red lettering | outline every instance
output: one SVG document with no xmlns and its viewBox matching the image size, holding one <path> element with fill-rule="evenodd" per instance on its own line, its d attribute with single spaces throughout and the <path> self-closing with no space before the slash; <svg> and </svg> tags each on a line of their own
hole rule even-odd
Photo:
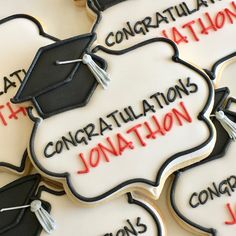
<svg viewBox="0 0 236 236">
<path fill-rule="evenodd" d="M 92 168 L 93 166 L 93 168 L 97 167 L 101 159 L 101 157 L 99 149 L 96 147 L 94 148 L 90 151 L 90 156 L 89 161 Z"/>
<path fill-rule="evenodd" d="M 217 31 L 217 29 L 210 15 L 208 14 L 210 13 L 205 13 L 206 16 L 210 24 L 209 26 L 206 26 L 200 17 L 198 20 L 200 24 L 202 29 L 201 33 L 204 34 L 206 34 L 207 35 L 211 29 L 212 30 Z"/>
<path fill-rule="evenodd" d="M 27 112 L 25 108 L 21 107 L 20 107 L 16 110 L 14 111 L 12 107 L 12 104 L 10 102 L 6 102 L 8 103 L 6 104 L 9 109 L 11 113 L 9 116 L 9 119 L 13 119 L 13 118 L 17 120 L 18 118 L 17 114 L 20 113 L 22 113 L 25 117 L 27 114 Z"/>
<path fill-rule="evenodd" d="M 133 133 L 135 134 L 139 141 L 142 146 L 146 146 L 147 145 L 143 139 L 138 129 L 142 127 L 142 125 L 140 124 L 137 125 L 127 131 L 128 134 Z"/>
<path fill-rule="evenodd" d="M 228 225 L 235 225 L 236 223 L 236 216 L 235 211 L 234 213 L 231 206 L 228 202 L 227 207 L 227 208 L 232 219 L 232 221 L 226 221 L 225 224 Z"/>
<path fill-rule="evenodd" d="M 84 170 L 76 172 L 79 174 L 86 174 L 90 172 L 89 166 L 88 165 L 84 157 L 83 153 L 80 153 L 79 156 L 82 161 L 83 164 L 85 168 Z"/>
<path fill-rule="evenodd" d="M 226 20 L 225 15 L 223 12 L 219 12 L 216 16 L 215 23 L 217 28 L 221 29 L 222 27 L 223 29 L 223 25 L 224 26 L 226 21 L 224 20 Z"/>
<path fill-rule="evenodd" d="M 128 141 L 124 138 L 122 134 L 118 133 L 117 136 L 118 145 L 119 149 L 119 154 L 122 155 L 122 153 L 123 153 L 125 149 L 134 149 L 134 147 L 133 142 L 129 141 Z"/>
<path fill-rule="evenodd" d="M 182 107 L 183 111 L 183 113 L 182 113 L 178 110 L 174 108 L 173 110 L 172 108 L 172 110 L 178 121 L 180 126 L 183 126 L 183 123 L 181 119 L 182 118 L 190 123 L 192 122 L 192 119 L 185 106 L 184 102 L 180 102 L 180 106 Z"/>
<path fill-rule="evenodd" d="M 115 156 L 118 156 L 119 154 L 115 148 L 115 147 L 111 139 L 109 138 L 111 137 L 107 137 L 106 139 L 110 146 L 111 147 L 107 147 L 100 143 L 99 142 L 98 146 L 103 154 L 107 162 L 110 162 L 110 160 L 107 154 L 107 152 L 110 153 Z"/>
<path fill-rule="evenodd" d="M 234 19 L 232 18 L 236 18 L 236 13 L 235 13 L 231 11 L 227 8 L 226 7 L 225 12 L 231 24 L 232 24 L 234 23 Z M 236 11 L 236 6 L 235 2 L 232 2 L 232 5 Z"/>
<path fill-rule="evenodd" d="M 179 44 L 183 42 L 186 43 L 188 43 L 187 37 L 182 35 L 176 27 L 173 27 L 172 31 L 173 35 L 173 38 L 176 43 Z"/>
<path fill-rule="evenodd" d="M 163 30 L 162 33 L 165 38 L 169 39 L 168 35 L 167 34 L 166 30 Z"/>
<path fill-rule="evenodd" d="M 160 133 L 163 137 L 166 133 L 165 130 L 162 128 L 156 116 L 154 114 L 152 117 L 152 121 L 153 120 L 156 127 L 156 128 L 155 132 L 154 129 L 153 131 L 149 123 L 147 122 L 144 123 L 144 124 L 148 130 L 149 132 L 149 134 L 145 137 L 149 139 L 153 138 L 151 139 L 156 139 L 157 134 Z"/>
<path fill-rule="evenodd" d="M 1 111 L 0 112 L 0 118 L 4 126 L 7 126 L 7 123 L 5 118 Z M 0 110 L 2 110 L 5 106 L 4 105 L 0 105 Z"/>
<path fill-rule="evenodd" d="M 171 113 L 167 113 L 164 118 L 164 129 L 168 132 L 172 129 L 173 125 L 173 114 Z"/>
<path fill-rule="evenodd" d="M 191 21 L 182 26 L 182 28 L 185 28 L 189 29 L 189 30 L 193 37 L 196 41 L 199 41 L 199 39 L 196 32 L 195 31 L 193 27 L 193 26 L 195 23 L 194 19 L 193 21 Z"/>
</svg>

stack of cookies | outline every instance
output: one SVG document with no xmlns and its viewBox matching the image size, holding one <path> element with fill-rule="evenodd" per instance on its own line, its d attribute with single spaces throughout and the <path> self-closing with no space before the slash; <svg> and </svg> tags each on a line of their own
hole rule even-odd
<svg viewBox="0 0 236 236">
<path fill-rule="evenodd" d="M 0 135 L 1 139 L 0 158 L 0 235 L 31 235 L 132 236 L 155 236 L 212 235 L 232 236 L 236 231 L 236 216 L 234 196 L 236 191 L 235 154 L 234 148 L 236 137 L 236 90 L 234 78 L 236 53 L 233 44 L 236 37 L 236 1 L 194 0 L 184 2 L 149 0 L 75 0 L 74 8 L 85 9 L 92 25 L 87 33 L 61 39 L 45 31 L 39 20 L 29 14 L 17 14 L 0 19 L 2 84 L 0 94 Z"/>
</svg>

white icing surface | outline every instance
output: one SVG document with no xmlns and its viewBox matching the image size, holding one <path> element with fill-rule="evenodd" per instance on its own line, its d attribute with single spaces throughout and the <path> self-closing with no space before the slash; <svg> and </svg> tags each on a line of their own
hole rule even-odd
<svg viewBox="0 0 236 236">
<path fill-rule="evenodd" d="M 158 201 L 153 200 L 149 200 L 156 210 L 157 208 L 165 224 L 166 234 L 166 235 L 170 236 L 174 235 L 187 236 L 197 236 L 201 235 L 202 236 L 209 235 L 202 232 L 199 233 L 197 230 L 192 229 L 186 225 L 182 224 L 178 219 L 171 214 L 170 203 L 170 192 L 169 194 L 170 189 L 173 179 L 174 176 L 170 176 L 166 182 L 159 199 L 158 200 Z"/>
<path fill-rule="evenodd" d="M 73 0 L 36 0 L 30 0 L 30 4 L 28 0 L 10 0 L 6 1 L 0 1 L 0 19 L 8 16 L 14 14 L 22 13 L 31 15 L 37 18 L 42 24 L 45 30 L 50 34 L 58 38 L 62 39 L 66 38 L 80 34 L 87 33 L 91 25 L 91 21 L 89 17 L 87 17 L 86 9 L 81 7 L 76 7 Z"/>
<path fill-rule="evenodd" d="M 39 47 L 52 43 L 54 41 L 39 35 L 38 28 L 33 22 L 23 18 L 12 20 L 0 25 L 0 32 L 1 40 L 0 49 L 1 53 L 0 60 L 0 79 L 1 77 L 0 91 L 4 91 L 4 77 L 8 78 L 7 86 L 9 86 L 9 80 L 15 85 L 8 88 L 7 93 L 3 93 L 0 97 L 0 106 L 5 106 L 1 108 L 1 114 L 6 122 L 4 126 L 3 118 L 0 121 L 0 138 L 1 142 L 0 147 L 0 162 L 4 162 L 9 163 L 15 166 L 20 166 L 23 154 L 27 147 L 32 127 L 32 121 L 27 117 L 27 113 L 25 111 L 25 115 L 21 112 L 17 114 L 17 118 L 8 118 L 11 114 L 10 108 L 6 105 L 15 94 L 20 84 L 19 80 L 16 75 L 10 76 L 13 72 L 24 69 L 27 70 L 32 61 L 33 58 Z M 13 110 L 16 111 L 21 106 L 17 105 L 11 104 Z M 25 77 L 22 71 L 19 74 L 21 80 Z"/>
<path fill-rule="evenodd" d="M 235 226 L 230 226 L 223 223 L 226 221 L 231 221 L 232 219 L 227 209 L 226 204 L 230 203 L 234 211 L 235 208 L 235 194 L 234 192 L 230 198 L 227 194 L 223 195 L 219 198 L 216 197 L 214 200 L 210 200 L 204 205 L 198 207 L 194 209 L 190 207 L 189 203 L 189 199 L 192 193 L 207 189 L 207 187 L 212 186 L 212 182 L 219 183 L 224 180 L 235 174 L 235 142 L 230 147 L 225 157 L 218 160 L 213 161 L 195 168 L 182 174 L 180 178 L 176 187 L 175 199 L 177 207 L 183 215 L 193 222 L 198 224 L 207 228 L 212 228 L 217 229 L 218 233 L 217 235 L 233 235 L 235 231 Z M 198 182 L 193 180 L 198 179 Z M 209 169 L 211 174 L 209 175 Z"/>
<path fill-rule="evenodd" d="M 49 235 L 68 235 L 73 236 L 77 235 L 96 236 L 108 235 L 111 232 L 113 236 L 120 230 L 124 231 L 124 227 L 127 227 L 132 230 L 132 229 L 126 220 L 130 220 L 138 234 L 136 235 L 151 236 L 157 236 L 158 232 L 156 223 L 150 213 L 140 206 L 135 204 L 128 203 L 126 194 L 125 195 L 104 205 L 97 206 L 92 208 L 83 208 L 73 204 L 66 195 L 56 196 L 44 191 L 41 198 L 42 199 L 50 203 L 52 208 L 51 213 L 52 217 L 56 220 L 57 226 L 56 230 Z M 140 223 L 146 225 L 147 231 L 143 233 L 144 227 L 136 225 L 138 216 L 141 218 Z M 41 236 L 47 236 L 48 234 L 44 231 L 42 231 Z M 159 216 L 157 212 L 153 212 L 158 219 Z M 122 235 L 121 231 L 119 234 Z"/>
<path fill-rule="evenodd" d="M 200 191 L 205 190 L 210 187 L 214 190 L 212 183 L 215 182 L 217 187 L 223 180 L 225 180 L 231 176 L 235 176 L 236 168 L 235 169 L 236 162 L 235 155 L 236 147 L 236 143 L 232 141 L 224 157 L 204 164 L 184 172 L 178 180 L 176 190 L 174 197 L 177 207 L 186 218 L 195 223 L 207 228 L 213 228 L 217 230 L 217 235 L 235 235 L 235 225 L 226 225 L 224 221 L 232 221 L 232 217 L 225 205 L 229 202 L 234 213 L 235 209 L 235 190 L 229 190 L 231 195 L 230 197 L 227 193 L 221 195 L 219 198 L 215 197 L 214 200 L 209 199 L 205 205 L 201 205 L 196 208 L 191 208 L 188 202 L 191 196 L 195 192 L 200 193 Z M 236 85 L 235 81 L 236 63 L 232 63 L 226 67 L 219 75 L 217 86 L 220 87 L 228 86 L 231 92 L 230 96 L 236 97 Z M 232 111 L 236 111 L 236 106 L 233 102 L 229 109 Z M 225 188 L 229 189 L 230 187 L 225 184 L 222 186 L 223 192 Z M 230 182 L 233 182 L 232 178 Z M 196 198 L 194 198 L 195 202 Z"/>
<path fill-rule="evenodd" d="M 137 21 L 141 21 L 148 17 L 152 17 L 152 25 L 156 25 L 156 11 L 169 18 L 169 23 L 162 22 L 159 28 L 149 28 L 145 35 L 141 34 L 137 34 L 134 36 L 129 36 L 129 40 L 125 40 L 119 44 L 112 46 L 111 49 L 120 49 L 128 47 L 149 38 L 158 37 L 163 37 L 162 31 L 166 30 L 169 38 L 174 39 L 171 33 L 173 27 L 176 27 L 182 35 L 187 37 L 188 43 L 182 42 L 179 44 L 181 55 L 185 59 L 194 63 L 201 67 L 210 69 L 214 62 L 223 57 L 235 51 L 235 44 L 236 32 L 235 30 L 236 18 L 232 16 L 232 24 L 224 9 L 228 8 L 231 12 L 236 13 L 236 7 L 233 6 L 231 2 L 236 3 L 235 1 L 228 0 L 220 1 L 216 0 L 214 5 L 211 1 L 204 1 L 208 3 L 208 7 L 202 6 L 199 11 L 184 17 L 177 17 L 177 13 L 173 11 L 173 14 L 177 21 L 173 21 L 168 13 L 164 14 L 161 12 L 172 6 L 177 6 L 184 1 L 169 0 L 165 1 L 158 0 L 136 0 L 134 1 L 124 1 L 102 12 L 102 19 L 96 31 L 98 35 L 98 43 L 107 47 L 105 43 L 106 38 L 110 32 L 116 32 L 121 31 L 124 27 L 128 29 L 126 22 L 130 22 L 132 27 Z M 205 14 L 207 12 L 209 13 L 215 23 L 217 13 L 222 11 L 225 19 L 225 23 L 224 27 L 215 31 L 210 29 L 209 34 L 201 34 L 202 29 L 198 21 L 200 17 L 206 26 L 210 26 L 209 20 Z M 196 41 L 189 28 L 182 28 L 183 25 L 194 20 L 196 22 L 192 26 L 200 41 Z M 197 8 L 197 2 L 203 2 L 203 1 L 190 0 L 185 1 L 190 10 Z M 221 23 L 222 18 L 218 16 L 218 22 Z M 137 30 L 145 27 L 138 25 Z M 108 41 L 113 42 L 112 38 Z"/>
<path fill-rule="evenodd" d="M 236 98 L 236 66 L 236 62 L 232 62 L 231 64 L 225 66 L 224 70 L 221 71 L 221 73 L 219 73 L 216 84 L 216 87 L 228 87 L 230 90 L 230 95 Z"/>
<path fill-rule="evenodd" d="M 190 149 L 202 144 L 209 136 L 209 131 L 205 123 L 197 119 L 198 115 L 206 104 L 209 96 L 209 88 L 205 80 L 198 74 L 192 70 L 178 63 L 174 63 L 171 59 L 173 51 L 169 44 L 162 43 L 153 43 L 121 56 L 112 56 L 101 52 L 98 54 L 108 62 L 108 72 L 111 76 L 112 81 L 108 90 L 103 90 L 99 85 L 88 104 L 84 107 L 59 114 L 44 120 L 40 123 L 36 131 L 32 145 L 36 160 L 47 170 L 58 174 L 69 172 L 71 184 L 77 193 L 88 198 L 96 197 L 125 181 L 138 178 L 144 178 L 148 180 L 155 181 L 159 169 L 168 158 L 176 153 Z M 180 100 L 184 102 L 193 120 L 192 124 L 183 120 L 183 127 L 176 123 L 176 118 L 174 121 L 173 129 L 163 137 L 158 136 L 156 140 L 149 139 L 145 139 L 146 147 L 141 146 L 137 138 L 132 134 L 126 134 L 127 130 L 135 125 L 144 123 L 144 121 L 149 121 L 153 113 L 148 113 L 146 117 L 127 124 L 122 124 L 122 128 L 117 128 L 112 120 L 107 120 L 107 122 L 113 125 L 113 130 L 105 132 L 103 136 L 98 136 L 91 140 L 88 146 L 81 144 L 76 147 L 71 146 L 69 151 L 64 148 L 61 154 L 57 154 L 50 158 L 45 158 L 44 153 L 44 149 L 49 142 L 55 142 L 70 131 L 74 134 L 78 130 L 93 122 L 97 127 L 99 117 L 105 117 L 116 109 L 120 111 L 127 107 L 132 105 L 139 115 L 142 109 L 141 105 L 143 99 L 146 99 L 157 108 L 156 116 L 162 121 L 165 114 L 169 112 L 175 107 L 183 112 L 179 105 Z M 116 133 L 123 133 L 125 138 L 134 142 L 135 149 L 131 150 L 125 150 L 123 155 L 117 157 L 110 155 L 110 162 L 106 163 L 103 156 L 98 168 L 91 168 L 90 173 L 77 175 L 77 171 L 85 169 L 79 157 L 79 153 L 84 153 L 86 161 L 88 158 L 89 150 L 94 147 L 100 142 L 107 146 L 105 139 L 109 136 L 117 148 Z M 180 78 L 185 82 L 187 77 L 191 77 L 191 83 L 196 83 L 198 86 L 198 91 L 189 95 L 185 95 L 183 99 L 178 99 L 173 103 L 161 109 L 156 106 L 155 101 L 151 101 L 148 97 L 157 92 L 166 92 L 170 87 L 175 86 Z M 166 175 L 169 175 L 178 164 L 184 165 L 186 160 L 193 162 L 210 151 L 212 145 L 210 145 L 207 150 L 203 148 L 198 151 L 175 160 L 173 164 L 169 164 L 166 170 Z M 142 127 L 141 134 L 145 138 L 148 132 Z M 122 191 L 128 192 L 128 187 L 123 187 Z M 51 145 L 47 152 L 52 152 L 53 148 Z M 211 111 L 211 103 L 207 112 Z"/>
</svg>

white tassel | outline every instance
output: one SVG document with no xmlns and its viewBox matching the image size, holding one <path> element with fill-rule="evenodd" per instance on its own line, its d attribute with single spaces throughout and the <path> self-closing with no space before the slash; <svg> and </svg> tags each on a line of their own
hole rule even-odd
<svg viewBox="0 0 236 236">
<path fill-rule="evenodd" d="M 37 200 L 34 200 L 30 205 L 31 210 L 36 216 L 38 220 L 42 226 L 45 231 L 50 234 L 56 228 L 56 224 L 54 220 L 51 216 L 42 206 L 41 201 Z"/>
<path fill-rule="evenodd" d="M 61 61 L 57 60 L 56 63 L 58 65 L 64 65 L 72 63 L 81 62 L 81 61 L 86 65 L 87 65 L 90 71 L 92 72 L 96 79 L 99 84 L 101 84 L 104 89 L 107 89 L 108 85 L 111 80 L 109 76 L 106 71 L 102 69 L 102 68 L 98 66 L 90 55 L 85 53 L 82 59 L 69 60 L 65 61 Z"/>
<path fill-rule="evenodd" d="M 99 84 L 105 89 L 107 89 L 108 85 L 111 80 L 107 72 L 98 66 L 89 54 L 84 54 L 83 58 L 82 59 L 78 59 L 63 61 L 57 60 L 56 63 L 58 65 L 63 65 L 73 63 L 82 62 L 87 65 L 90 71 L 92 72 L 96 79 Z"/>
<path fill-rule="evenodd" d="M 94 61 L 90 55 L 86 54 L 85 53 L 82 59 L 82 62 L 88 66 L 90 70 L 94 75 L 98 82 L 99 83 L 101 84 L 104 89 L 107 89 L 108 86 L 110 81 L 111 81 L 109 77 L 109 76 L 106 71 L 99 67 Z"/>
<path fill-rule="evenodd" d="M 31 212 L 35 213 L 36 216 L 39 222 L 45 231 L 50 234 L 56 228 L 56 224 L 55 221 L 51 216 L 42 206 L 42 204 L 40 200 L 33 200 L 30 205 L 20 206 L 13 207 L 1 209 L 0 212 L 3 212 L 13 210 L 21 209 L 30 207 L 31 211 Z"/>
<path fill-rule="evenodd" d="M 236 123 L 235 123 L 228 118 L 223 111 L 219 111 L 215 113 L 215 116 L 217 119 L 221 124 L 228 134 L 230 138 L 234 141 L 236 140 Z"/>
</svg>

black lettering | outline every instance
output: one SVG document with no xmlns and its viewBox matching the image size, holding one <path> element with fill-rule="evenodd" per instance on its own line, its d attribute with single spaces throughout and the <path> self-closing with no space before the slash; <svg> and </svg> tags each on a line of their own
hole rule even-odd
<svg viewBox="0 0 236 236">
<path fill-rule="evenodd" d="M 112 125 L 107 124 L 103 118 L 99 118 L 100 133 L 102 136 L 103 134 L 106 130 L 112 130 Z"/>
<path fill-rule="evenodd" d="M 189 94 L 188 90 L 183 83 L 181 79 L 178 80 L 180 85 L 181 86 L 177 85 L 176 84 L 175 88 L 180 98 L 184 97 L 182 95 L 182 93 L 183 93 L 188 96 Z"/>
<path fill-rule="evenodd" d="M 228 184 L 227 180 L 222 180 L 224 181 L 220 182 L 219 187 L 219 192 L 222 194 L 228 194 L 228 196 L 231 196 L 231 194 L 228 188 L 227 184 Z"/>
<path fill-rule="evenodd" d="M 123 40 L 124 36 L 122 31 L 118 31 L 116 34 L 115 38 L 116 42 L 116 43 L 120 44 Z"/>
<path fill-rule="evenodd" d="M 158 29 L 159 27 L 162 22 L 164 22 L 168 24 L 169 23 L 168 18 L 164 16 L 158 12 L 156 14 L 156 21 L 157 23 L 156 24 Z"/>
<path fill-rule="evenodd" d="M 83 143 L 87 145 L 88 143 L 85 137 L 81 137 L 79 140 L 78 136 L 80 133 L 84 133 L 84 130 L 77 130 L 75 134 L 75 141 L 79 144 Z"/>
<path fill-rule="evenodd" d="M 123 28 L 123 31 L 126 39 L 128 40 L 130 35 L 131 36 L 133 36 L 131 37 L 135 36 L 135 34 L 130 24 L 130 22 L 125 23 L 127 24 L 128 28 L 127 30 L 127 28 Z"/>
<path fill-rule="evenodd" d="M 47 158 L 49 158 L 55 155 L 56 153 L 56 151 L 54 151 L 50 153 L 48 153 L 48 151 L 49 147 L 53 146 L 53 142 L 49 142 L 46 146 L 44 150 L 44 156 Z"/>
<path fill-rule="evenodd" d="M 135 33 L 139 34 L 142 33 L 144 35 L 146 35 L 146 33 L 144 29 L 143 28 L 142 22 L 140 21 L 139 21 L 134 25 L 134 29 Z"/>
<path fill-rule="evenodd" d="M 61 141 L 57 141 L 55 147 L 56 153 L 61 153 L 63 149 L 63 142 Z"/>
<path fill-rule="evenodd" d="M 23 78 L 22 80 L 20 75 L 18 75 L 22 72 L 23 72 L 25 76 L 26 74 L 26 73 L 24 69 L 20 70 L 18 70 L 10 74 L 10 78 L 11 77 L 17 76 L 16 77 L 21 84 L 23 80 Z"/>
<path fill-rule="evenodd" d="M 163 109 L 163 106 L 160 100 L 159 99 L 160 93 L 158 93 L 160 92 L 156 93 L 150 96 L 150 99 L 153 99 L 154 98 L 160 108 Z"/>
<path fill-rule="evenodd" d="M 175 6 L 175 9 L 178 16 L 179 17 L 187 16 L 188 15 L 186 11 L 186 10 L 182 4 L 178 5 L 180 6 Z"/>
<path fill-rule="evenodd" d="M 126 108 L 125 107 L 124 111 L 126 115 L 126 118 L 122 112 L 119 113 L 121 118 L 124 123 L 127 123 L 134 120 L 134 119 L 131 114 L 130 114 L 128 109 Z"/>
<path fill-rule="evenodd" d="M 187 84 L 185 85 L 189 88 L 191 88 L 193 89 L 188 92 L 192 93 L 196 93 L 198 90 L 198 85 L 194 83 L 191 83 L 190 81 L 190 77 L 188 77 L 187 80 Z"/>
<path fill-rule="evenodd" d="M 131 106 L 128 107 L 128 108 L 133 117 L 137 120 L 138 119 L 144 115 L 142 114 L 137 114 L 139 115 L 136 114 Z"/>
<path fill-rule="evenodd" d="M 208 192 L 206 190 L 202 190 L 204 191 L 201 191 L 198 198 L 200 203 L 203 205 L 207 202 L 208 198 Z"/>
<path fill-rule="evenodd" d="M 220 194 L 215 183 L 213 181 L 213 184 L 214 190 L 209 187 L 207 188 L 209 192 L 210 196 L 210 197 L 213 201 L 214 197 L 214 196 L 219 197 L 220 197 Z"/>
<path fill-rule="evenodd" d="M 149 33 L 149 28 L 156 28 L 156 26 L 155 25 L 151 25 L 152 21 L 152 18 L 150 17 L 146 17 L 142 22 L 147 33 L 148 31 Z"/>
<path fill-rule="evenodd" d="M 112 32 L 110 33 L 109 33 L 105 40 L 106 45 L 110 47 L 114 46 L 115 44 L 115 42 L 113 41 L 111 42 L 110 40 L 113 36 L 114 38 L 114 33 Z"/>
<path fill-rule="evenodd" d="M 234 190 L 236 187 L 236 176 L 229 176 L 231 177 L 227 178 L 227 182 L 232 192 L 234 192 Z"/>
<path fill-rule="evenodd" d="M 190 206 L 193 208 L 195 208 L 199 206 L 201 204 L 198 202 L 197 201 L 194 205 L 193 201 L 195 197 L 197 199 L 198 194 L 195 192 L 191 195 L 189 202 Z"/>
<path fill-rule="evenodd" d="M 171 103 L 175 101 L 177 97 L 177 93 L 175 89 L 175 88 L 172 87 L 168 89 L 167 96 L 167 100 Z"/>
<path fill-rule="evenodd" d="M 149 114 L 150 110 L 151 112 L 155 113 L 156 111 L 153 105 L 149 104 L 147 100 L 143 100 L 142 104 L 143 106 L 143 115 L 146 116 L 148 112 Z"/>
<path fill-rule="evenodd" d="M 136 226 L 141 229 L 137 232 L 140 234 L 142 234 L 146 232 L 147 230 L 147 225 L 146 225 L 142 223 L 141 222 L 141 218 L 139 217 L 138 216 Z"/>
<path fill-rule="evenodd" d="M 203 6 L 208 7 L 208 5 L 207 1 L 203 0 L 197 0 L 197 11 L 199 11 L 199 9 Z"/>
<path fill-rule="evenodd" d="M 173 14 L 172 11 L 174 8 L 172 7 L 170 7 L 168 8 L 162 12 L 164 13 L 168 13 L 172 20 L 175 21 L 176 21 L 176 19 Z"/>
<path fill-rule="evenodd" d="M 130 235 L 134 235 L 137 236 L 138 234 L 133 225 L 130 221 L 131 220 L 127 220 L 127 224 L 128 223 L 130 227 L 129 229 L 126 225 L 124 228 L 125 231 L 128 236 Z"/>
<path fill-rule="evenodd" d="M 190 10 L 188 6 L 188 5 L 184 2 L 182 3 L 185 8 L 187 11 L 189 15 L 190 15 L 196 12 L 197 10 L 198 9 L 194 9 Z"/>
<path fill-rule="evenodd" d="M 91 123 L 89 124 L 83 129 L 85 133 L 87 136 L 88 140 L 92 140 L 92 137 L 100 135 L 97 133 L 95 133 L 95 125 Z"/>
<path fill-rule="evenodd" d="M 7 93 L 10 88 L 13 87 L 15 88 L 16 87 L 16 83 L 11 81 L 5 76 L 3 79 L 4 81 L 4 93 Z"/>
<path fill-rule="evenodd" d="M 74 145 L 72 146 L 77 146 L 77 144 L 72 135 L 70 131 L 69 133 L 69 137 L 71 138 L 67 138 L 64 136 L 62 136 L 62 141 L 64 142 L 64 146 L 65 145 L 67 150 L 70 150 L 69 145 L 70 144 Z"/>
<path fill-rule="evenodd" d="M 117 127 L 121 127 L 121 125 L 118 120 L 116 116 L 116 114 L 120 111 L 117 110 L 113 112 L 108 115 L 107 114 L 107 118 L 111 118 L 109 117 L 113 118 L 113 120 L 117 126 Z"/>
<path fill-rule="evenodd" d="M 122 229 L 121 229 L 117 232 L 116 236 L 125 236 L 125 231 Z"/>
</svg>

